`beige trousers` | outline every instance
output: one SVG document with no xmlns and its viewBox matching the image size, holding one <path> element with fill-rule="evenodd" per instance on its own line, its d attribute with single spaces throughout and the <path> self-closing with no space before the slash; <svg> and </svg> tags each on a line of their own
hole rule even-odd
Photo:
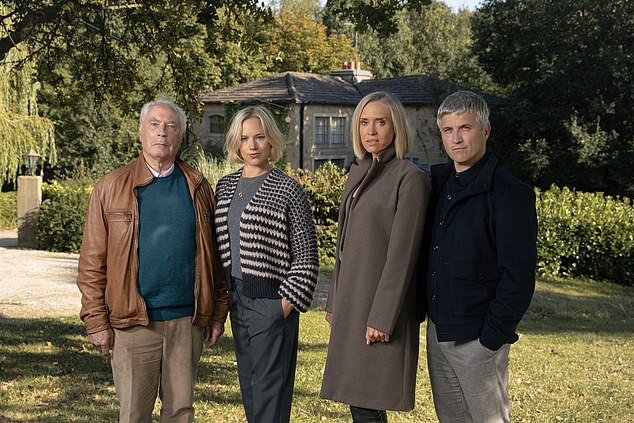
<svg viewBox="0 0 634 423">
<path fill-rule="evenodd" d="M 111 362 L 115 386 L 120 403 L 120 423 L 151 423 L 154 405 L 158 391 L 161 402 L 160 423 L 191 423 L 194 419 L 194 410 L 193 406 L 196 371 L 203 345 L 204 329 L 196 326 L 192 326 L 191 316 L 171 320 L 150 322 L 149 326 L 136 326 L 124 329 L 114 329 L 115 339 Z"/>
</svg>

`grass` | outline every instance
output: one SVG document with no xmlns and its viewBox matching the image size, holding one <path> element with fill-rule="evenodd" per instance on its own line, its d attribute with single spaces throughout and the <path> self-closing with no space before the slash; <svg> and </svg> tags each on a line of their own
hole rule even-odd
<svg viewBox="0 0 634 423">
<path fill-rule="evenodd" d="M 510 378 L 510 397 L 514 422 L 634 422 L 634 288 L 576 280 L 572 281 L 540 281 L 533 303 L 520 327 L 521 340 L 511 348 Z M 0 422 L 113 422 L 117 420 L 117 403 L 108 362 L 88 348 L 81 323 L 75 316 L 57 319 L 0 319 Z M 350 421 L 346 406 L 318 398 L 328 339 L 328 331 L 321 311 L 311 311 L 302 317 L 292 422 Z M 227 325 L 228 332 L 217 347 L 206 351 L 200 364 L 196 405 L 198 422 L 223 422 L 244 421 L 230 331 Z M 416 409 L 408 413 L 390 413 L 390 422 L 421 422 L 436 421 L 432 403 L 423 344 L 419 366 Z"/>
</svg>

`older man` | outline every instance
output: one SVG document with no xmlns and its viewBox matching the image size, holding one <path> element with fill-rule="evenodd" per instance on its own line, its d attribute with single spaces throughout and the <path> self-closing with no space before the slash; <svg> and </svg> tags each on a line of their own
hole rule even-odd
<svg viewBox="0 0 634 423">
<path fill-rule="evenodd" d="M 432 188 L 426 232 L 426 256 L 422 259 L 426 269 L 426 294 L 420 301 L 428 315 L 427 342 L 428 365 L 435 407 L 440 422 L 508 422 L 510 418 L 508 391 L 508 358 L 510 345 L 519 339 L 515 329 L 531 302 L 535 280 L 537 223 L 534 191 L 500 166 L 493 155 L 485 149 L 491 129 L 488 106 L 482 96 L 466 91 L 459 91 L 448 96 L 438 109 L 437 122 L 445 149 L 451 161 L 446 164 L 432 167 Z"/>
<path fill-rule="evenodd" d="M 204 341 L 211 347 L 222 334 L 228 309 L 228 295 L 214 237 L 213 218 L 215 199 L 210 185 L 200 173 L 176 158 L 186 129 L 185 113 L 177 106 L 166 99 L 145 104 L 140 113 L 139 134 L 142 150 L 137 160 L 106 175 L 95 185 L 87 214 L 77 280 L 82 296 L 81 318 L 86 326 L 89 341 L 105 356 L 112 350 L 111 362 L 115 386 L 120 402 L 120 422 L 150 422 L 157 392 L 162 400 L 160 422 L 192 422 L 194 417 L 193 396 L 196 370 Z"/>
</svg>

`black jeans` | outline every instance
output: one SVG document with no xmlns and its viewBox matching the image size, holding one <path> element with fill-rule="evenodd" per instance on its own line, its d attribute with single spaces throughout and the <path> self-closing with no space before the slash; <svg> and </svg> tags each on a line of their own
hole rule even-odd
<svg viewBox="0 0 634 423">
<path fill-rule="evenodd" d="M 386 410 L 376 410 L 358 407 L 350 405 L 350 410 L 354 423 L 388 423 Z"/>
</svg>

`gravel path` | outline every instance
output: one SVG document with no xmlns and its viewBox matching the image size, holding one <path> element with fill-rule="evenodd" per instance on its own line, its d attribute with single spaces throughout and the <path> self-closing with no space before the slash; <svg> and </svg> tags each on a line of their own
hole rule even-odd
<svg viewBox="0 0 634 423">
<path fill-rule="evenodd" d="M 17 236 L 15 232 L 0 230 L 0 318 L 39 317 L 54 317 L 76 315 L 80 309 L 80 294 L 75 282 L 79 255 L 68 253 L 54 253 L 37 250 L 30 250 L 17 248 Z M 329 273 L 321 275 L 312 307 L 323 307 L 328 287 Z"/>
<path fill-rule="evenodd" d="M 52 317 L 73 315 L 78 313 L 80 308 L 80 294 L 74 280 L 77 272 L 78 254 L 60 253 L 54 253 L 36 250 L 20 249 L 16 247 L 17 237 L 14 232 L 0 232 L 0 318 L 7 317 Z"/>
</svg>

